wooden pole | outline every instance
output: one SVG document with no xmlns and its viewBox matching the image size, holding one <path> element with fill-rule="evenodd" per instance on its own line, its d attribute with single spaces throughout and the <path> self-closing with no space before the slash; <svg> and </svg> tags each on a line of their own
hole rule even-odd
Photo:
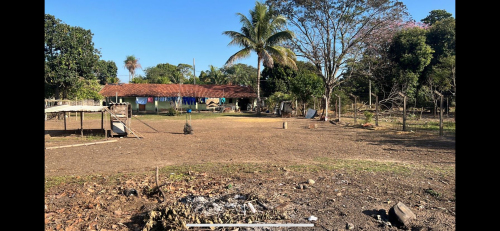
<svg viewBox="0 0 500 231">
<path fill-rule="evenodd" d="M 80 112 L 80 117 L 81 131 L 81 136 L 83 136 L 83 119 L 82 115 L 83 117 L 83 112 Z"/>
<path fill-rule="evenodd" d="M 369 107 L 371 110 L 371 102 L 372 104 L 371 95 L 372 97 L 371 88 L 371 80 L 369 80 Z"/>
<path fill-rule="evenodd" d="M 403 97 L 403 131 L 406 131 L 406 97 L 407 99 L 406 95 L 400 92 L 397 93 Z"/>
<path fill-rule="evenodd" d="M 440 118 L 439 125 L 439 136 L 443 136 L 443 95 L 437 91 L 435 89 L 435 93 L 440 97 L 440 111 L 439 120 Z"/>
<path fill-rule="evenodd" d="M 341 100 L 339 95 L 335 94 L 338 98 L 338 122 L 340 122 L 341 118 L 340 120 L 341 116 Z"/>
<path fill-rule="evenodd" d="M 66 112 L 63 112 L 64 122 L 64 130 L 66 131 L 67 130 L 66 119 Z"/>
<path fill-rule="evenodd" d="M 378 109 L 379 111 L 378 107 L 379 109 L 378 102 L 378 96 L 376 94 L 372 93 L 370 94 L 374 96 L 375 96 L 376 101 L 375 106 L 376 107 L 375 110 L 376 111 L 375 118 L 375 125 L 378 126 Z"/>
<path fill-rule="evenodd" d="M 103 125 L 104 119 L 104 113 L 105 112 L 101 111 L 101 129 L 104 129 Z"/>
<path fill-rule="evenodd" d="M 355 125 L 357 122 L 357 102 L 356 98 L 358 97 L 354 96 L 356 95 L 350 94 L 354 99 L 354 121 Z"/>
<path fill-rule="evenodd" d="M 449 96 L 447 96 L 446 101 L 447 105 L 446 103 L 446 115 L 449 119 Z"/>
</svg>

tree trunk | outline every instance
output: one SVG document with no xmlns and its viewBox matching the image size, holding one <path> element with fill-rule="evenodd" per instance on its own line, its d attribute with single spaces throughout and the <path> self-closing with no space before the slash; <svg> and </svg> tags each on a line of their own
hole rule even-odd
<svg viewBox="0 0 500 231">
<path fill-rule="evenodd" d="M 55 99 L 56 100 L 60 99 L 60 88 L 57 84 L 55 87 L 54 95 Z"/>
<path fill-rule="evenodd" d="M 261 113 L 261 108 L 260 91 L 260 69 L 261 57 L 258 57 L 258 74 L 257 79 L 258 77 L 257 84 L 257 115 L 260 115 Z"/>
<path fill-rule="evenodd" d="M 325 87 L 325 95 L 323 95 L 323 99 L 325 100 L 324 105 L 324 117 L 325 115 L 324 121 L 328 121 L 328 113 L 329 103 L 331 96 L 331 92 L 332 94 L 333 87 L 327 87 L 329 86 Z"/>
<path fill-rule="evenodd" d="M 325 97 L 324 96 L 325 102 L 324 108 L 325 114 L 324 114 L 325 116 L 324 121 L 328 121 L 329 120 L 328 115 L 329 103 L 330 99 L 330 95 L 329 95 Z"/>
</svg>

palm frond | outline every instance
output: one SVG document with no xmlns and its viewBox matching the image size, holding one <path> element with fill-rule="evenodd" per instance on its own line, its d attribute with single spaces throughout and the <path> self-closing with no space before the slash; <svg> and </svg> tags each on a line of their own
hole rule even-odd
<svg viewBox="0 0 500 231">
<path fill-rule="evenodd" d="M 297 69 L 296 64 L 295 62 L 296 58 L 295 54 L 290 49 L 279 46 L 267 46 L 266 49 L 273 58 L 275 62 L 291 67 L 296 70 Z"/>
<path fill-rule="evenodd" d="M 238 16 L 240 16 L 240 23 L 242 23 L 242 27 L 251 28 L 253 27 L 252 22 L 244 15 L 240 13 L 237 13 Z"/>
<path fill-rule="evenodd" d="M 276 33 L 272 35 L 267 39 L 267 43 L 272 46 L 275 45 L 279 44 L 284 41 L 293 39 L 294 35 L 295 34 L 291 31 L 287 30 L 283 31 L 281 31 Z"/>
<path fill-rule="evenodd" d="M 226 61 L 225 66 L 231 66 L 236 60 L 248 57 L 250 56 L 252 49 L 252 48 L 247 47 L 237 52 L 231 56 L 230 56 L 228 60 Z"/>
<path fill-rule="evenodd" d="M 228 46 L 231 45 L 237 45 L 245 47 L 252 47 L 254 46 L 254 42 L 248 37 L 238 32 L 232 31 L 225 31 L 221 34 L 227 35 L 233 39 L 229 42 Z"/>
<path fill-rule="evenodd" d="M 271 54 L 265 49 L 263 49 L 259 54 L 263 61 L 263 65 L 272 68 L 274 65 L 274 60 L 272 54 Z"/>
</svg>

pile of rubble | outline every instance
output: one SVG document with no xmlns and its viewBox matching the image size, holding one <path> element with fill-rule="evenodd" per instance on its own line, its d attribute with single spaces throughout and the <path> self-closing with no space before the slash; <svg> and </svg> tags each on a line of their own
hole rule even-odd
<svg viewBox="0 0 500 231">
<path fill-rule="evenodd" d="M 180 229 L 187 228 L 186 224 L 194 223 L 212 224 L 235 223 L 257 223 L 272 220 L 277 221 L 289 219 L 288 215 L 274 210 L 265 204 L 265 202 L 252 194 L 243 195 L 234 193 L 223 195 L 219 197 L 195 196 L 187 196 L 172 204 L 157 207 L 146 214 L 144 218 L 145 225 L 143 230 L 149 230 L 155 227 L 167 229 Z"/>
</svg>

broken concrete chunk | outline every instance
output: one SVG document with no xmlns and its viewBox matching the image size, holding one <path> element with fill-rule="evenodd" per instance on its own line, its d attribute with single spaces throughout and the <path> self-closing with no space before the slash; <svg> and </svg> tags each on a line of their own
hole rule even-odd
<svg viewBox="0 0 500 231">
<path fill-rule="evenodd" d="M 401 202 L 399 202 L 391 208 L 390 214 L 390 216 L 393 212 L 393 216 L 396 216 L 397 220 L 404 224 L 406 226 L 411 219 L 416 219 L 416 215 L 404 204 Z"/>
</svg>

